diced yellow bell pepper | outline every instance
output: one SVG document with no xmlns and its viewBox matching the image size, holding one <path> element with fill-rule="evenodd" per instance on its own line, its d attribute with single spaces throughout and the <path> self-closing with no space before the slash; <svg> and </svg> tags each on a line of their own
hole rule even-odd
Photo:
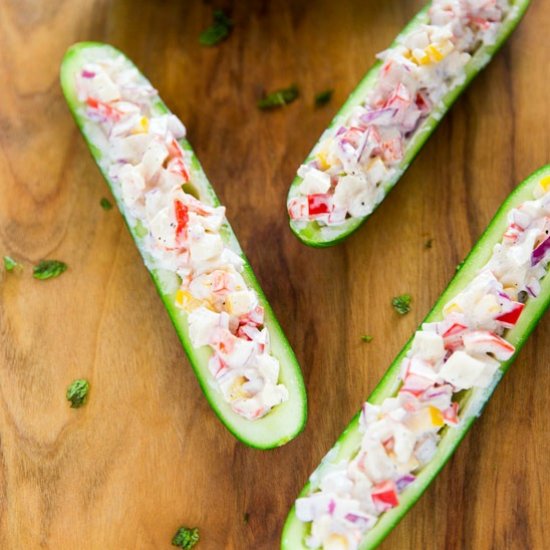
<svg viewBox="0 0 550 550">
<path fill-rule="evenodd" d="M 546 192 L 550 190 L 550 176 L 546 176 L 542 178 L 539 183 L 540 187 Z"/>
<path fill-rule="evenodd" d="M 149 120 L 146 116 L 142 116 L 139 121 L 137 125 L 132 129 L 131 133 L 134 134 L 147 133 L 149 129 Z"/>
<path fill-rule="evenodd" d="M 316 153 L 316 159 L 318 163 L 319 167 L 320 170 L 324 171 L 329 169 L 330 165 L 327 158 L 328 156 L 327 148 L 325 147 Z"/>
<path fill-rule="evenodd" d="M 445 316 L 451 313 L 460 313 L 463 311 L 461 307 L 456 303 L 455 302 L 451 302 L 444 307 L 443 312 Z"/>
<path fill-rule="evenodd" d="M 235 401 L 239 399 L 250 397 L 248 393 L 244 390 L 243 386 L 246 381 L 246 377 L 240 376 L 235 379 L 231 387 L 229 394 L 229 398 L 231 401 Z"/>
<path fill-rule="evenodd" d="M 347 538 L 343 534 L 333 533 L 324 541 L 323 548 L 326 550 L 348 550 L 349 546 Z"/>
<path fill-rule="evenodd" d="M 430 60 L 431 61 L 435 62 L 439 62 L 443 60 L 444 56 L 437 46 L 434 44 L 430 44 L 425 50 L 426 54 L 429 56 Z"/>
<path fill-rule="evenodd" d="M 203 301 L 196 299 L 189 291 L 180 289 L 176 292 L 176 296 L 175 300 L 177 305 L 181 307 L 184 311 L 189 312 L 194 310 L 203 305 Z"/>
<path fill-rule="evenodd" d="M 439 427 L 443 426 L 444 422 L 444 418 L 442 412 L 437 408 L 433 406 L 429 406 L 428 409 L 430 416 L 431 423 L 435 426 Z"/>
</svg>

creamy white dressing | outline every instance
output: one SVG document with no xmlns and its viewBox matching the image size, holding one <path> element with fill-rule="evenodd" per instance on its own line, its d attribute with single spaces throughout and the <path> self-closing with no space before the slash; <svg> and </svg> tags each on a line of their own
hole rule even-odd
<svg viewBox="0 0 550 550">
<path fill-rule="evenodd" d="M 190 153 L 181 147 L 177 141 L 185 136 L 185 127 L 173 114 L 161 114 L 155 108 L 157 92 L 124 57 L 96 58 L 84 65 L 77 76 L 78 96 L 89 125 L 94 126 L 94 143 L 103 152 L 102 167 L 119 187 L 114 191 L 130 224 L 140 226 L 140 245 L 149 268 L 159 274 L 159 280 L 168 282 L 163 291 L 175 295 L 175 304 L 187 317 L 190 339 L 195 349 L 207 345 L 212 352 L 208 366 L 217 387 L 233 411 L 247 419 L 254 420 L 265 416 L 270 410 L 288 399 L 288 390 L 279 380 L 280 363 L 270 352 L 269 331 L 265 325 L 264 312 L 255 290 L 248 286 L 243 276 L 244 260 L 221 235 L 226 225 L 224 206 L 212 207 L 189 193 L 193 188 Z"/>
<path fill-rule="evenodd" d="M 410 349 L 401 364 L 400 385 L 396 394 L 383 400 L 380 405 L 364 404 L 359 421 L 361 444 L 352 460 L 335 463 L 332 457 L 310 480 L 312 489 L 311 494 L 296 501 L 296 513 L 299 520 L 311 524 L 305 543 L 309 549 L 357 550 L 363 535 L 375 526 L 380 515 L 399 504 L 400 494 L 415 483 L 416 476 L 433 458 L 438 448 L 441 430 L 447 425 L 451 430 L 469 415 L 477 413 L 479 407 L 470 407 L 467 401 L 464 411 L 459 411 L 459 404 L 454 398 L 456 393 L 463 390 L 486 390 L 494 386 L 501 376 L 500 365 L 515 353 L 514 346 L 505 340 L 506 331 L 517 323 L 527 299 L 536 297 L 540 290 L 540 280 L 546 275 L 550 258 L 550 176 L 541 180 L 535 192 L 535 199 L 523 203 L 508 214 L 509 225 L 500 242 L 495 245 L 490 259 L 473 280 L 443 307 L 442 320 L 424 324 L 415 335 Z"/>
<path fill-rule="evenodd" d="M 508 0 L 434 0 L 428 14 L 428 23 L 417 26 L 398 41 L 396 45 L 378 55 L 383 64 L 376 78 L 376 82 L 363 103 L 355 107 L 344 122 L 327 131 L 314 151 L 314 160 L 299 167 L 298 176 L 302 178 L 300 185 L 293 189 L 287 206 L 290 218 L 300 226 L 314 220 L 324 226 L 338 226 L 350 218 L 367 216 L 383 199 L 387 191 L 386 186 L 399 175 L 399 165 L 405 155 L 408 144 L 422 128 L 421 123 L 429 116 L 437 116 L 442 107 L 442 100 L 446 94 L 464 83 L 466 77 L 465 66 L 480 47 L 494 43 L 499 29 L 507 16 L 512 13 Z"/>
</svg>

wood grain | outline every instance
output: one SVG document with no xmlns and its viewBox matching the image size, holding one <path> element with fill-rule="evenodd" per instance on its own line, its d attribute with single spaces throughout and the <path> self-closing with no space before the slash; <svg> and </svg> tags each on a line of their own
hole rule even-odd
<svg viewBox="0 0 550 550">
<path fill-rule="evenodd" d="M 338 248 L 319 251 L 305 248 L 289 233 L 284 206 L 287 188 L 295 170 L 343 100 L 370 65 L 375 52 L 385 47 L 420 5 L 419 0 L 228 2 L 236 27 L 228 42 L 211 49 L 198 46 L 198 33 L 209 23 L 212 5 L 174 0 L 57 0 L 0 0 L 0 251 L 25 263 L 22 275 L 6 274 L 0 282 L 0 549 L 120 549 L 169 548 L 171 536 L 181 523 L 201 527 L 201 549 L 275 549 L 288 508 L 311 471 L 335 440 L 452 276 L 456 264 L 462 259 L 513 186 L 550 158 L 547 37 L 550 32 L 550 11 L 546 2 L 536 0 L 515 35 L 449 114 L 402 181 L 362 230 Z M 108 193 L 66 108 L 58 83 L 58 65 L 65 50 L 74 40 L 103 39 L 124 50 L 140 66 L 187 125 L 190 139 L 228 210 L 229 217 L 302 363 L 309 394 L 310 416 L 306 430 L 297 440 L 273 452 L 258 452 L 235 442 L 209 409 L 119 213 L 102 211 L 98 201 Z M 484 414 L 435 483 L 382 547 L 386 549 L 545 549 L 550 535 L 550 425 L 547 420 L 550 352 L 550 321 L 544 318 Z M 301 100 L 278 112 L 260 113 L 254 105 L 262 91 L 294 83 L 300 85 Z M 63 259 L 71 267 L 61 278 L 41 283 L 31 278 L 31 265 L 43 257 Z M 88 404 L 81 410 L 70 410 L 64 397 L 66 386 L 76 377 L 88 377 L 92 387 Z M 393 295 L 411 292 L 414 311 L 400 319 L 389 305 Z M 312 108 L 314 94 L 334 86 L 334 101 L 322 110 Z M 364 332 L 375 336 L 369 345 L 359 339 Z M 427 238 L 434 238 L 432 249 L 423 249 Z"/>
</svg>

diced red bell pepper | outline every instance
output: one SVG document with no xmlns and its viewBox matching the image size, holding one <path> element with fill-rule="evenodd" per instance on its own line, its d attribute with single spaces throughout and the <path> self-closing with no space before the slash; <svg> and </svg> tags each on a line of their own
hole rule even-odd
<svg viewBox="0 0 550 550">
<path fill-rule="evenodd" d="M 330 195 L 326 194 L 313 194 L 307 196 L 308 202 L 308 212 L 310 217 L 323 215 L 330 213 Z"/>
<path fill-rule="evenodd" d="M 116 122 L 121 118 L 121 114 L 118 110 L 107 103 L 101 101 L 94 98 L 89 97 L 86 101 L 87 106 L 91 109 L 97 112 L 109 120 Z"/>
<path fill-rule="evenodd" d="M 496 321 L 498 321 L 503 327 L 507 328 L 511 328 L 515 326 L 525 306 L 523 303 L 517 302 L 513 302 L 514 306 L 513 309 L 496 317 Z"/>
<path fill-rule="evenodd" d="M 425 113 L 431 110 L 430 104 L 427 98 L 424 93 L 420 92 L 418 92 L 415 99 L 415 103 L 417 107 L 421 112 Z"/>
<path fill-rule="evenodd" d="M 371 496 L 374 503 L 380 511 L 385 511 L 398 506 L 399 502 L 395 482 L 388 480 L 374 486 L 371 491 Z"/>
<path fill-rule="evenodd" d="M 188 210 L 187 206 L 183 204 L 179 199 L 174 201 L 177 226 L 176 229 L 176 236 L 179 237 L 185 230 L 187 226 L 189 219 Z"/>
</svg>

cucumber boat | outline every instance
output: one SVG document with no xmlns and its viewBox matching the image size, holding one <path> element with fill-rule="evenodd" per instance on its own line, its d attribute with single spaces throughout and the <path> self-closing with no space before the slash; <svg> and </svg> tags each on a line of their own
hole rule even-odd
<svg viewBox="0 0 550 550">
<path fill-rule="evenodd" d="M 291 229 L 302 242 L 313 247 L 331 246 L 345 239 L 362 225 L 398 181 L 445 114 L 474 77 L 486 66 L 520 21 L 529 4 L 529 0 L 491 0 L 485 1 L 433 0 L 412 19 L 387 50 L 378 55 L 378 59 L 336 115 L 300 168 L 290 187 L 287 202 L 287 207 Z"/>
<path fill-rule="evenodd" d="M 73 45 L 67 52 L 61 65 L 61 85 L 68 104 L 97 164 L 109 186 L 172 321 L 204 393 L 218 417 L 234 436 L 249 446 L 266 449 L 282 445 L 293 438 L 303 429 L 307 416 L 306 394 L 298 362 L 225 216 L 225 210 L 220 203 L 185 135 L 185 127 L 169 110 L 155 90 L 129 59 L 110 45 L 86 42 Z"/>
<path fill-rule="evenodd" d="M 510 194 L 418 330 L 395 359 L 360 411 L 354 418 L 310 478 L 289 514 L 282 533 L 282 549 L 287 550 L 330 549 L 347 550 L 376 548 L 419 498 L 448 460 L 484 408 L 495 388 L 550 304 L 550 277 L 547 272 L 550 259 L 550 164 L 530 176 Z"/>
</svg>

